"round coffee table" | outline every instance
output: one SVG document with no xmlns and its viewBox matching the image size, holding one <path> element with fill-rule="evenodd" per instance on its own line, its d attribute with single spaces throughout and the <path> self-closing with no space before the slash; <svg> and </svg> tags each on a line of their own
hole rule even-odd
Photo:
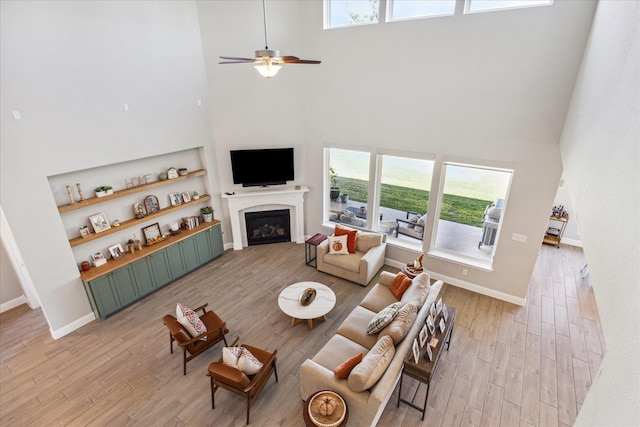
<svg viewBox="0 0 640 427">
<path fill-rule="evenodd" d="M 325 320 L 325 315 L 332 310 L 335 305 L 336 299 L 335 293 L 328 286 L 315 282 L 299 282 L 286 287 L 280 294 L 278 298 L 278 303 L 281 310 L 286 314 L 292 317 L 292 326 L 303 320 L 307 320 L 308 328 L 313 329 L 313 320 Z M 312 288 L 316 290 L 316 297 L 307 305 L 302 305 L 300 301 L 300 297 L 307 288 Z"/>
</svg>

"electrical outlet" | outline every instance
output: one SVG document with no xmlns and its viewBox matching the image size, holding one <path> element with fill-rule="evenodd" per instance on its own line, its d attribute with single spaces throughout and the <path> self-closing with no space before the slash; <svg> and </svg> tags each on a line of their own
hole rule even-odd
<svg viewBox="0 0 640 427">
<path fill-rule="evenodd" d="M 468 270 L 466 269 L 462 269 L 462 275 L 466 275 L 465 276 L 468 274 Z"/>
<path fill-rule="evenodd" d="M 513 233 L 512 238 L 512 240 L 525 243 L 527 240 L 527 236 L 519 234 Z"/>
</svg>

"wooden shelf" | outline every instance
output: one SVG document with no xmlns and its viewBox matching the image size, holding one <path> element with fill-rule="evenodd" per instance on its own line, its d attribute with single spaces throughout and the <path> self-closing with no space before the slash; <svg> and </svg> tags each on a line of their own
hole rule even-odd
<svg viewBox="0 0 640 427">
<path fill-rule="evenodd" d="M 211 199 L 210 195 L 205 194 L 200 196 L 199 199 L 186 203 L 174 206 L 171 206 L 161 209 L 157 212 L 149 214 L 142 218 L 134 218 L 124 221 L 122 221 L 120 226 L 114 227 L 99 233 L 93 233 L 86 237 L 77 237 L 69 240 L 70 246 L 73 247 L 88 243 L 95 240 L 120 231 L 124 229 L 130 228 L 146 222 L 150 219 L 164 215 L 172 211 L 176 211 L 180 209 L 195 205 Z M 149 185 L 158 184 L 158 183 L 144 185 L 145 188 L 149 188 Z M 114 196 L 108 196 L 100 199 L 110 198 Z M 174 181 L 178 178 L 171 180 Z"/>
<path fill-rule="evenodd" d="M 543 244 L 552 245 L 558 247 L 560 243 L 569 219 L 568 214 L 567 216 L 561 217 L 554 216 L 550 216 L 549 221 L 556 221 L 562 223 L 559 229 L 556 229 L 559 235 L 550 234 L 548 230 L 543 239 Z"/>
<path fill-rule="evenodd" d="M 158 187 L 193 178 L 204 175 L 208 172 L 204 168 L 190 172 L 184 176 L 179 176 L 175 178 L 162 181 L 157 181 L 122 190 L 116 191 L 111 195 L 98 198 L 99 197 L 92 197 L 76 203 L 58 206 L 59 213 L 62 214 L 116 199 L 124 197 Z M 100 233 L 100 237 L 105 234 Z M 203 196 L 199 198 L 202 200 Z"/>
</svg>

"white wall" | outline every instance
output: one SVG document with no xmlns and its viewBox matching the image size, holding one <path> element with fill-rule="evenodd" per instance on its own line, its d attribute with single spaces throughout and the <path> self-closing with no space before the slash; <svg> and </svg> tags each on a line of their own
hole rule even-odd
<svg viewBox="0 0 640 427">
<path fill-rule="evenodd" d="M 6 304 L 11 304 L 11 302 L 17 300 L 22 297 L 24 301 L 24 294 L 19 280 L 15 270 L 12 265 L 9 256 L 5 247 L 4 240 L 0 244 L 0 312 L 5 311 L 4 308 Z"/>
<path fill-rule="evenodd" d="M 47 177 L 74 171 L 203 146 L 212 190 L 217 191 L 215 154 L 211 148 L 212 136 L 201 42 L 196 7 L 194 2 L 137 1 L 125 2 L 27 1 L 3 2 L 1 6 L 0 61 L 1 88 L 0 202 L 31 277 L 54 336 L 91 320 L 93 316 Z M 22 119 L 15 121 L 11 111 L 19 111 Z M 124 103 L 129 104 L 130 112 L 124 112 Z M 203 107 L 196 106 L 197 99 L 202 99 Z"/>
<path fill-rule="evenodd" d="M 639 3 L 635 1 L 599 2 L 591 35 L 570 107 L 560 145 L 565 171 L 565 181 L 572 198 L 592 281 L 607 347 L 600 369 L 576 421 L 576 426 L 640 426 L 640 336 L 638 332 L 640 292 L 640 219 L 640 154 L 639 150 L 640 128 Z M 612 221 L 602 221 L 611 213 Z"/>
<path fill-rule="evenodd" d="M 284 144 L 294 145 L 303 152 L 305 169 L 297 180 L 310 186 L 306 206 L 308 235 L 322 230 L 323 189 L 322 148 L 331 145 L 363 147 L 372 151 L 400 150 L 435 154 L 437 162 L 447 158 L 492 160 L 515 169 L 508 209 L 503 218 L 501 246 L 495 258 L 493 273 L 472 269 L 463 277 L 460 264 L 428 258 L 427 267 L 441 276 L 477 284 L 498 295 L 514 296 L 519 301 L 525 296 L 562 171 L 558 142 L 596 3 L 557 1 L 554 6 L 328 30 L 322 30 L 322 2 L 268 1 L 270 47 L 302 58 L 323 60 L 321 65 L 286 65 L 274 79 L 261 79 L 249 64 L 218 65 L 219 56 L 253 56 L 253 51 L 263 47 L 262 9 L 254 2 L 202 2 L 198 3 L 210 97 L 216 101 L 211 110 L 222 188 L 232 188 L 227 152 L 239 144 L 244 147 Z M 387 257 L 400 261 L 413 259 L 416 255 L 390 246 Z M 513 233 L 529 236 L 526 245 L 510 239 Z"/>
</svg>

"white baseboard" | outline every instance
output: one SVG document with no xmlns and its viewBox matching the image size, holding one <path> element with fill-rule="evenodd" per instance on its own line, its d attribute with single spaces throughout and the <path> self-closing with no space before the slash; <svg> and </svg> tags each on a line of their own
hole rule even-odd
<svg viewBox="0 0 640 427">
<path fill-rule="evenodd" d="M 19 297 L 1 304 L 0 305 L 0 313 L 2 313 L 18 306 L 24 304 L 28 304 L 28 301 L 24 295 L 22 295 Z"/>
<path fill-rule="evenodd" d="M 54 339 L 58 339 L 70 333 L 91 322 L 96 319 L 95 314 L 92 312 L 82 317 L 59 329 L 55 330 L 50 330 L 51 334 Z"/>
<path fill-rule="evenodd" d="M 464 281 L 454 278 L 429 271 L 431 278 L 437 280 L 441 280 L 446 283 L 477 293 L 515 304 L 520 306 L 524 306 L 526 302 L 525 298 L 522 298 L 484 287 L 473 283 Z M 385 259 L 385 264 L 398 268 L 400 268 L 405 264 L 396 260 Z"/>
</svg>

